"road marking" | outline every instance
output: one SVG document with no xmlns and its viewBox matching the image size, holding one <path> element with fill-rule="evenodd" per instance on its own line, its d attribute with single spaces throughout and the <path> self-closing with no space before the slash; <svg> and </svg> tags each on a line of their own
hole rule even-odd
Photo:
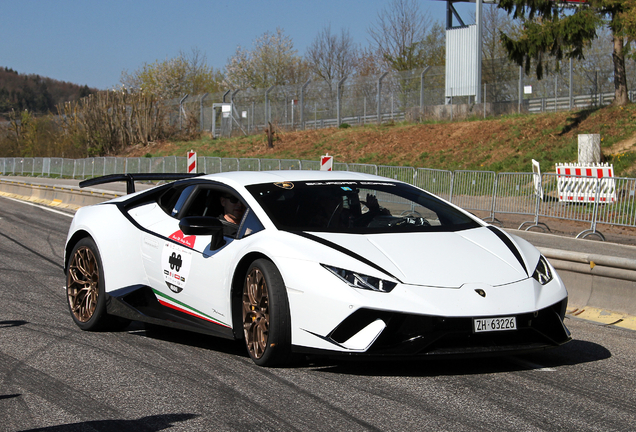
<svg viewBox="0 0 636 432">
<path fill-rule="evenodd" d="M 567 311 L 567 316 L 593 322 L 595 323 L 604 325 L 610 327 L 618 327 L 631 330 L 636 330 L 636 317 L 626 314 L 609 311 L 603 309 L 590 307 L 574 308 Z"/>
<path fill-rule="evenodd" d="M 74 217 L 74 215 L 57 210 L 44 206 L 17 199 L 4 196 L 0 195 L 1 196 L 6 199 L 32 206 L 41 208 L 41 209 L 62 215 L 72 218 Z"/>
</svg>

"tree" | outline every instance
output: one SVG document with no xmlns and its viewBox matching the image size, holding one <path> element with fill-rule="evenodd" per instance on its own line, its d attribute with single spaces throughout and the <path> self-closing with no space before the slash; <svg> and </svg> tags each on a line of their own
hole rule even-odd
<svg viewBox="0 0 636 432">
<path fill-rule="evenodd" d="M 274 85 L 281 85 L 296 84 L 306 79 L 308 75 L 304 61 L 298 56 L 293 44 L 291 37 L 285 35 L 283 29 L 277 28 L 274 34 L 268 31 L 253 41 L 253 50 L 247 50 L 238 45 L 235 55 L 230 58 L 225 68 L 225 85 L 234 88 L 242 89 L 251 88 L 268 88 Z"/>
<path fill-rule="evenodd" d="M 597 38 L 597 30 L 606 25 L 612 33 L 612 56 L 614 68 L 615 104 L 620 106 L 629 104 L 625 63 L 625 56 L 630 52 L 630 45 L 636 35 L 636 0 L 589 0 L 572 9 L 564 7 L 564 4 L 550 0 L 500 0 L 499 6 L 514 17 L 523 19 L 523 29 L 519 37 L 513 38 L 502 32 L 501 36 L 510 59 L 521 65 L 525 64 L 526 73 L 529 73 L 533 60 L 536 65 L 535 71 L 538 79 L 542 79 L 544 59 L 547 54 L 553 56 L 559 68 L 560 61 L 566 58 L 584 59 L 584 48 Z"/>
<path fill-rule="evenodd" d="M 482 35 L 482 77 L 487 86 L 487 93 L 486 98 L 491 102 L 501 102 L 510 100 L 515 95 L 518 76 L 518 67 L 508 60 L 506 50 L 502 43 L 500 33 L 515 34 L 519 31 L 519 25 L 505 12 L 494 5 L 484 5 L 482 17 L 483 28 Z"/>
<path fill-rule="evenodd" d="M 424 54 L 424 41 L 431 25 L 430 15 L 422 13 L 417 2 L 413 0 L 393 0 L 388 7 L 382 10 L 378 15 L 377 21 L 367 30 L 373 42 L 373 50 L 378 52 L 388 68 L 398 71 L 412 70 L 423 66 L 427 66 Z"/>
<path fill-rule="evenodd" d="M 221 90 L 221 84 L 223 77 L 220 71 L 216 71 L 206 63 L 206 57 L 197 48 L 193 48 L 189 55 L 181 51 L 177 57 L 155 62 L 151 64 L 144 63 L 141 68 L 130 74 L 123 70 L 120 81 L 123 86 L 132 91 L 143 91 L 154 95 L 162 99 L 173 99 L 188 94 L 192 95 L 217 92 Z"/>
<path fill-rule="evenodd" d="M 348 30 L 342 29 L 339 36 L 331 33 L 331 26 L 329 25 L 322 29 L 308 48 L 305 57 L 307 63 L 311 71 L 325 81 L 331 86 L 332 81 L 341 79 L 351 75 L 354 71 L 356 62 L 357 53 L 357 49 L 350 36 Z"/>
</svg>

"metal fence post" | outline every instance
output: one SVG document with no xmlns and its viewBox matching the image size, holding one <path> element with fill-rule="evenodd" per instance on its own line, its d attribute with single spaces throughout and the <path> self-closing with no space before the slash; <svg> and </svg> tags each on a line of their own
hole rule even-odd
<svg viewBox="0 0 636 432">
<path fill-rule="evenodd" d="M 427 72 L 431 69 L 431 66 L 426 66 L 428 67 L 424 68 L 420 75 L 420 115 L 421 117 L 423 113 L 424 99 L 424 86 L 425 82 L 424 77 Z"/>
<path fill-rule="evenodd" d="M 523 89 L 524 85 L 523 80 L 523 68 L 521 65 L 519 68 L 519 75 L 518 96 L 518 113 L 520 113 L 523 100 Z"/>
<path fill-rule="evenodd" d="M 343 77 L 337 84 L 337 126 L 339 127 L 341 124 L 341 103 L 342 91 L 341 89 L 344 82 L 347 78 L 348 77 Z"/>
<path fill-rule="evenodd" d="M 311 83 L 311 79 L 308 79 L 301 87 L 300 98 L 300 102 L 299 106 L 300 112 L 300 125 L 301 129 L 305 130 L 304 109 L 304 98 L 306 87 Z"/>
<path fill-rule="evenodd" d="M 182 127 L 182 112 L 184 116 L 185 118 L 185 112 L 183 109 L 183 102 L 187 99 L 189 95 L 187 94 L 180 100 L 179 105 L 179 128 L 181 131 Z"/>
<path fill-rule="evenodd" d="M 269 109 L 269 94 L 271 91 L 275 86 L 272 86 L 266 90 L 265 93 L 265 110 L 264 127 L 268 126 L 267 125 L 267 121 L 268 123 L 271 119 L 269 116 L 271 113 Z"/>
<path fill-rule="evenodd" d="M 204 130 L 204 107 L 203 105 L 204 101 L 208 95 L 208 93 L 204 93 L 200 100 L 200 125 L 199 130 L 202 131 Z"/>
<path fill-rule="evenodd" d="M 382 96 L 381 98 L 382 81 L 388 74 L 388 72 L 386 72 L 380 76 L 377 82 L 377 123 L 381 125 L 381 104 Z"/>
</svg>

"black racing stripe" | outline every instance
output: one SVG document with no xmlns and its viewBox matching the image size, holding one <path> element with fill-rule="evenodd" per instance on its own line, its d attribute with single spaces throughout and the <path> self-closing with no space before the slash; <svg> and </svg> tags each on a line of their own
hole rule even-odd
<svg viewBox="0 0 636 432">
<path fill-rule="evenodd" d="M 491 225 L 486 227 L 491 230 L 494 234 L 498 236 L 501 241 L 506 245 L 517 259 L 528 276 L 529 274 L 524 261 L 519 251 L 511 240 L 499 229 Z"/>
<path fill-rule="evenodd" d="M 186 249 L 188 249 L 198 253 L 202 253 L 195 249 L 181 243 L 170 238 L 164 236 L 156 232 L 150 230 L 140 225 L 129 213 L 125 208 L 125 203 L 118 202 L 116 203 L 102 203 L 108 205 L 116 205 L 124 217 L 134 226 L 140 231 L 150 234 L 162 240 L 170 242 L 178 245 Z"/>
<path fill-rule="evenodd" d="M 352 251 L 337 244 L 306 232 L 300 231 L 287 231 L 289 232 L 319 243 L 343 253 L 356 259 L 382 272 L 398 281 L 402 283 L 399 279 L 383 268 L 379 266 L 371 261 L 359 255 Z"/>
</svg>

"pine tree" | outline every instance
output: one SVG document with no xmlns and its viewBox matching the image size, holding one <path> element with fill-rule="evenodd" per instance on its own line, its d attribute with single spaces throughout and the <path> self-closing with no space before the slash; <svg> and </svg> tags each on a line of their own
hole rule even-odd
<svg viewBox="0 0 636 432">
<path fill-rule="evenodd" d="M 636 26 L 633 19 L 636 14 L 636 0 L 582 0 L 573 8 L 564 1 L 544 0 L 500 0 L 498 7 L 523 21 L 523 29 L 518 37 L 513 38 L 501 32 L 501 39 L 508 53 L 509 58 L 521 66 L 525 64 L 525 72 L 529 73 L 533 60 L 536 65 L 535 72 L 539 80 L 543 77 L 545 55 L 552 55 L 556 61 L 558 69 L 560 61 L 565 58 L 584 59 L 583 50 L 597 35 L 597 30 L 602 26 L 607 26 L 612 33 L 615 94 L 614 104 L 620 106 L 629 104 L 625 63 L 625 58 L 629 53 L 631 44 L 636 36 Z"/>
</svg>

